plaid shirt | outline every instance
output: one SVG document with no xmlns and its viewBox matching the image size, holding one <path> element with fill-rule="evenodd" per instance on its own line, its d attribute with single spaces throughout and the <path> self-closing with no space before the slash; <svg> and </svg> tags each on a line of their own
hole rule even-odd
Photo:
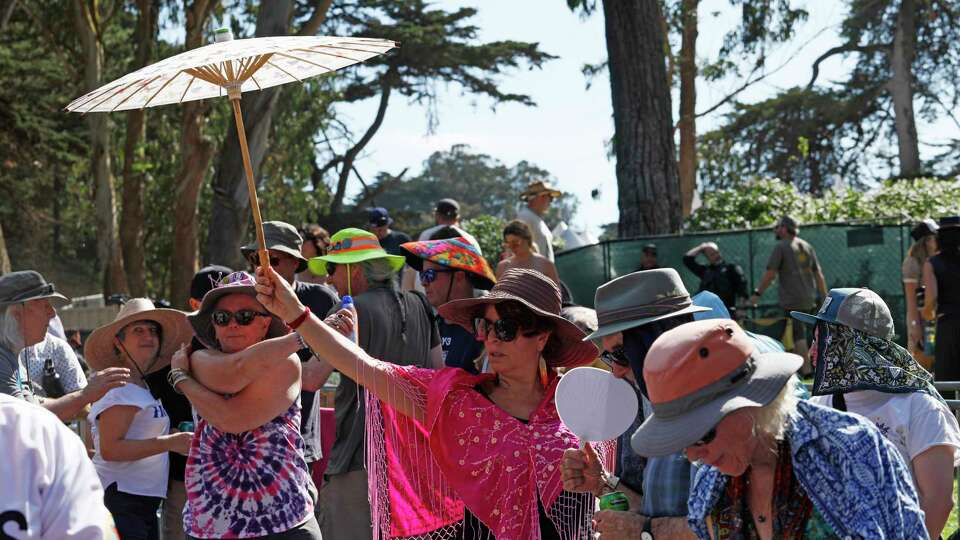
<svg viewBox="0 0 960 540">
<path fill-rule="evenodd" d="M 654 517 L 681 516 L 687 516 L 687 505 L 691 487 L 691 469 L 696 470 L 681 452 L 666 456 L 647 458 L 643 473 L 643 495 L 640 513 L 645 516 Z M 652 415 L 652 407 L 648 399 L 642 398 L 644 416 Z"/>
</svg>

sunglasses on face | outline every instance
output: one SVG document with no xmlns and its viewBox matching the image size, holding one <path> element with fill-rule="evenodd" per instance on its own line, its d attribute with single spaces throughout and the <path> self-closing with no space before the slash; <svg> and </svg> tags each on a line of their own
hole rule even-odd
<svg viewBox="0 0 960 540">
<path fill-rule="evenodd" d="M 454 273 L 460 270 L 452 269 L 425 269 L 420 274 L 420 280 L 423 285 L 429 284 L 435 281 L 439 276 L 439 274 L 446 273 Z"/>
<path fill-rule="evenodd" d="M 248 260 L 252 266 L 256 267 L 260 267 L 260 260 L 258 255 L 255 253 L 248 258 Z M 269 259 L 270 266 L 276 268 L 280 262 L 280 258 L 277 256 L 270 256 Z"/>
<path fill-rule="evenodd" d="M 336 270 L 337 265 L 334 263 L 330 262 L 326 262 L 326 272 L 327 276 L 333 276 Z"/>
<path fill-rule="evenodd" d="M 486 339 L 491 329 L 493 330 L 497 339 L 502 342 L 510 342 L 515 340 L 521 329 L 520 324 L 516 321 L 509 319 L 500 319 L 496 321 L 490 321 L 484 318 L 474 318 L 474 325 L 475 335 L 482 339 Z M 531 333 L 522 333 L 526 338 L 535 335 L 535 332 Z"/>
<path fill-rule="evenodd" d="M 235 312 L 223 310 L 216 310 L 211 315 L 212 322 L 218 326 L 225 326 L 229 325 L 231 320 L 236 320 L 237 324 L 241 326 L 247 326 L 251 324 L 257 316 L 270 317 L 269 313 L 246 309 Z"/>
<path fill-rule="evenodd" d="M 605 363 L 612 368 L 616 366 L 623 367 L 630 367 L 630 363 L 628 358 L 626 355 L 622 346 L 617 346 L 611 351 L 602 351 L 599 358 Z"/>
</svg>

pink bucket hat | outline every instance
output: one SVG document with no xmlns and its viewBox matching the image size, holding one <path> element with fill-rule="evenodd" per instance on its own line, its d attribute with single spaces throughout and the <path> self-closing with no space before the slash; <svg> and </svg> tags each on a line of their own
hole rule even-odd
<svg viewBox="0 0 960 540">
<path fill-rule="evenodd" d="M 755 353 L 753 340 L 733 321 L 716 319 L 697 321 L 679 326 L 661 335 L 652 345 L 647 355 L 643 371 L 653 412 L 632 436 L 631 443 L 634 450 L 641 455 L 651 457 L 667 455 L 678 452 L 699 440 L 728 414 L 741 408 L 762 406 L 771 402 L 802 364 L 801 356 L 788 353 Z"/>
</svg>

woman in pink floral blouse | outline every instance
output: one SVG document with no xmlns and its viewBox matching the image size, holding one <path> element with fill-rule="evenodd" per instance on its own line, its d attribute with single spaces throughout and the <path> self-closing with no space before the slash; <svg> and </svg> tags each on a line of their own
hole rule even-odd
<svg viewBox="0 0 960 540">
<path fill-rule="evenodd" d="M 563 492 L 559 466 L 563 450 L 579 446 L 579 440 L 560 422 L 553 397 L 559 379 L 554 368 L 587 365 L 599 354 L 594 344 L 582 341 L 584 333 L 560 316 L 560 291 L 552 280 L 534 270 L 514 269 L 506 272 L 486 297 L 453 301 L 438 308 L 441 316 L 474 332 L 485 344 L 492 373 L 474 375 L 457 368 L 431 370 L 388 364 L 369 357 L 356 345 L 306 312 L 289 287 L 270 270 L 258 275 L 258 300 L 269 310 L 296 328 L 313 350 L 342 373 L 365 387 L 380 400 L 382 426 L 368 425 L 368 465 L 380 463 L 379 470 L 371 471 L 371 500 L 377 537 L 536 539 L 588 539 L 594 502 L 591 495 Z M 344 309 L 331 324 L 346 335 L 353 331 L 353 315 Z"/>
</svg>

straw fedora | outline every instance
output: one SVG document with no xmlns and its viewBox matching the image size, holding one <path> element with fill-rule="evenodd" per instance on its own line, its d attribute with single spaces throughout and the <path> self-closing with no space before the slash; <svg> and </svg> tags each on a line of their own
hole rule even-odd
<svg viewBox="0 0 960 540">
<path fill-rule="evenodd" d="M 526 201 L 543 193 L 547 193 L 552 198 L 558 198 L 562 196 L 562 192 L 555 187 L 543 181 L 536 181 L 531 183 L 530 183 L 520 195 L 520 199 Z"/>
<path fill-rule="evenodd" d="M 477 307 L 513 300 L 520 303 L 540 317 L 551 319 L 555 325 L 554 336 L 561 342 L 552 356 L 544 355 L 544 361 L 551 367 L 573 367 L 590 364 L 597 358 L 599 351 L 592 342 L 583 341 L 585 334 L 574 324 L 561 316 L 561 293 L 555 282 L 543 274 L 531 269 L 514 268 L 505 272 L 485 297 L 455 300 L 442 305 L 438 309 L 439 314 L 447 321 L 461 326 L 472 333 L 474 315 Z"/>
<path fill-rule="evenodd" d="M 216 338 L 211 315 L 221 297 L 231 294 L 244 294 L 255 298 L 257 294 L 255 288 L 255 278 L 247 272 L 237 271 L 223 278 L 222 282 L 204 295 L 200 308 L 186 317 L 197 338 L 203 345 L 213 350 L 221 350 Z M 271 315 L 271 323 L 265 338 L 281 337 L 290 332 L 286 324 L 275 315 Z"/>
<path fill-rule="evenodd" d="M 114 345 L 114 339 L 121 330 L 128 325 L 140 321 L 152 321 L 158 323 L 162 330 L 159 355 L 160 361 L 155 363 L 146 374 L 157 371 L 169 365 L 170 358 L 177 349 L 192 338 L 192 333 L 184 313 L 175 309 L 156 308 L 151 300 L 146 298 L 133 298 L 123 305 L 113 322 L 95 329 L 87 339 L 84 349 L 84 358 L 91 368 L 98 371 L 108 367 L 124 365 L 121 357 Z"/>
</svg>

